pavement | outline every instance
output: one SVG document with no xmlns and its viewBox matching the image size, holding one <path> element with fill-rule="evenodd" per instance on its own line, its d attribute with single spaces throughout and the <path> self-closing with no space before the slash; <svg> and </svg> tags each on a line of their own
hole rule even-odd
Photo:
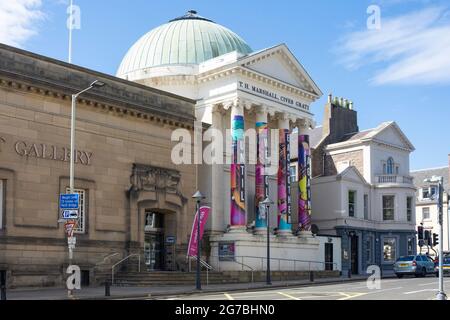
<svg viewBox="0 0 450 320">
<path fill-rule="evenodd" d="M 110 297 L 105 297 L 105 287 L 88 287 L 81 290 L 74 291 L 74 296 L 69 298 L 67 289 L 63 288 L 45 288 L 13 289 L 7 290 L 7 300 L 65 300 L 70 299 L 81 300 L 118 299 L 134 299 L 138 300 L 153 299 L 168 297 L 173 297 L 198 294 L 194 284 L 187 286 L 165 286 L 143 287 L 118 287 L 114 286 L 110 288 Z M 271 288 L 304 287 L 314 287 L 333 284 L 342 284 L 346 283 L 366 281 L 367 276 L 352 276 L 352 278 L 344 277 L 317 279 L 313 282 L 308 280 L 290 281 L 273 281 L 272 285 L 268 286 L 264 283 L 246 283 L 220 284 L 202 285 L 202 294 L 211 294 L 219 292 L 236 292 L 260 290 Z M 390 278 L 390 275 L 385 276 Z"/>
</svg>

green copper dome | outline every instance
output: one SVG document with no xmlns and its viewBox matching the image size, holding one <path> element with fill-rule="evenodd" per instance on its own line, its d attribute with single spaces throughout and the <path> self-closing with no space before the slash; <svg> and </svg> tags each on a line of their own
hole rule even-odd
<svg viewBox="0 0 450 320">
<path fill-rule="evenodd" d="M 252 51 L 245 41 L 236 34 L 228 29 L 210 20 L 197 15 L 196 11 L 189 11 L 186 15 L 172 20 L 165 24 L 152 30 L 136 42 L 127 53 L 122 62 L 117 73 L 118 77 L 126 77 L 127 74 L 141 70 L 159 66 L 172 65 L 195 65 L 230 52 L 236 51 L 245 55 L 251 53 Z"/>
</svg>

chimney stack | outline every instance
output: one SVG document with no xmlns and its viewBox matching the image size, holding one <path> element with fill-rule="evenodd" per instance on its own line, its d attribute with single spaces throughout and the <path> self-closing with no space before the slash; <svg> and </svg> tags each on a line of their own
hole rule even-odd
<svg viewBox="0 0 450 320">
<path fill-rule="evenodd" d="M 325 107 L 323 122 L 322 135 L 324 137 L 328 137 L 328 144 L 340 142 L 345 135 L 359 131 L 357 120 L 357 113 L 354 109 L 353 102 L 342 97 L 333 97 L 331 93 L 328 97 L 328 101 Z"/>
</svg>

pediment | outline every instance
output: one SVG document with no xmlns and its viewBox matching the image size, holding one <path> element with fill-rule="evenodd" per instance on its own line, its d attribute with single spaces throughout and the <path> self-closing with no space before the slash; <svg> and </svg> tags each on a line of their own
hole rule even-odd
<svg viewBox="0 0 450 320">
<path fill-rule="evenodd" d="M 318 97 L 322 96 L 322 93 L 318 87 L 300 63 L 290 51 L 286 45 L 282 44 L 272 48 L 267 49 L 257 52 L 245 57 L 239 61 L 240 65 L 245 68 L 255 72 L 295 87 L 308 92 Z"/>
<path fill-rule="evenodd" d="M 378 142 L 387 143 L 385 144 L 392 145 L 398 147 L 402 149 L 410 150 L 414 150 L 414 147 L 408 139 L 395 122 L 391 122 L 382 129 L 375 133 L 372 138 Z"/>
<path fill-rule="evenodd" d="M 365 179 L 359 171 L 353 166 L 349 166 L 337 176 L 338 180 L 344 179 L 347 180 L 354 181 L 360 183 L 367 184 L 366 180 Z"/>
</svg>

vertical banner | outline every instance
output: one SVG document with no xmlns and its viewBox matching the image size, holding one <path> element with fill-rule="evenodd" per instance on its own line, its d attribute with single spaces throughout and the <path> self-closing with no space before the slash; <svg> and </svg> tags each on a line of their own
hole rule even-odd
<svg viewBox="0 0 450 320">
<path fill-rule="evenodd" d="M 189 243 L 188 248 L 188 256 L 191 257 L 196 257 L 197 255 L 198 243 L 198 221 L 199 213 L 198 211 L 195 216 L 193 224 Z M 200 242 L 202 238 L 203 237 L 205 225 L 210 213 L 210 207 L 200 207 L 199 211 L 200 211 Z"/>
<path fill-rule="evenodd" d="M 261 212 L 260 206 L 260 202 L 261 202 L 268 197 L 268 178 L 265 174 L 265 166 L 268 150 L 268 127 L 267 123 L 263 122 L 256 122 L 257 138 L 257 161 L 255 173 L 255 203 L 256 215 L 255 228 L 266 228 L 266 218 L 263 212 Z"/>
<path fill-rule="evenodd" d="M 231 226 L 246 226 L 245 203 L 245 156 L 244 123 L 244 119 L 242 115 L 235 115 L 232 121 L 232 163 L 230 168 L 231 184 Z"/>
<path fill-rule="evenodd" d="M 298 140 L 298 159 L 299 181 L 299 194 L 298 211 L 299 231 L 310 231 L 311 227 L 311 208 L 310 201 L 311 197 L 310 178 L 311 170 L 310 166 L 311 158 L 310 154 L 309 137 L 308 135 L 299 135 Z"/>
<path fill-rule="evenodd" d="M 288 129 L 279 129 L 279 156 L 278 181 L 278 226 L 279 230 L 291 230 L 289 212 L 290 214 L 290 203 L 289 205 L 290 197 L 290 189 L 288 192 L 288 182 L 290 186 L 289 175 L 289 157 L 290 155 L 288 150 L 289 146 L 289 140 L 290 138 Z"/>
</svg>

